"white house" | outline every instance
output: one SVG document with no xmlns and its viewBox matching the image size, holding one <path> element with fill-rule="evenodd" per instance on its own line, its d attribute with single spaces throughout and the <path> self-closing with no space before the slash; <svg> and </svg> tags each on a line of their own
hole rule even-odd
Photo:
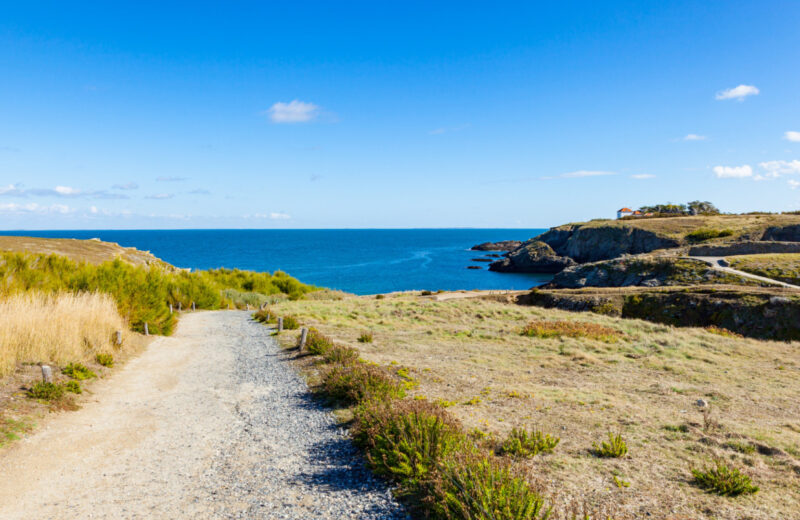
<svg viewBox="0 0 800 520">
<path fill-rule="evenodd" d="M 624 218 L 622 217 L 630 216 L 634 214 L 634 211 L 627 207 L 623 207 L 617 211 L 617 219 Z"/>
</svg>

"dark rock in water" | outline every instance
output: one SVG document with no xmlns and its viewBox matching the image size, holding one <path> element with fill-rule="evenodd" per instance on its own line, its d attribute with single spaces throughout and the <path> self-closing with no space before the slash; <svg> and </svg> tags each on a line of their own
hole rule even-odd
<svg viewBox="0 0 800 520">
<path fill-rule="evenodd" d="M 767 241 L 800 242 L 800 225 L 790 225 L 786 226 L 775 226 L 767 228 L 760 240 Z"/>
<path fill-rule="evenodd" d="M 491 258 L 472 258 L 471 260 L 475 262 L 493 262 L 493 259 Z"/>
<path fill-rule="evenodd" d="M 522 242 L 518 241 L 508 240 L 510 241 L 491 242 L 487 242 L 473 246 L 470 250 L 481 251 L 511 251 L 521 246 Z"/>
<path fill-rule="evenodd" d="M 489 266 L 489 270 L 500 272 L 554 273 L 559 272 L 568 267 L 575 265 L 575 261 L 570 258 L 558 256 L 548 244 L 540 241 L 530 241 L 508 254 L 504 259 L 494 262 Z"/>
<path fill-rule="evenodd" d="M 497 258 L 501 258 L 502 256 L 502 255 L 494 253 L 490 254 L 485 255 L 488 257 Z"/>
<path fill-rule="evenodd" d="M 472 265 L 465 267 L 468 269 L 482 269 L 482 267 L 481 266 L 477 266 Z"/>
</svg>

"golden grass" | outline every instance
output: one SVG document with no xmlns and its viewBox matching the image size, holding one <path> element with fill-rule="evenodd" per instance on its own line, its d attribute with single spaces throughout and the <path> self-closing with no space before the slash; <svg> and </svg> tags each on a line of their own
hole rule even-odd
<svg viewBox="0 0 800 520">
<path fill-rule="evenodd" d="M 176 269 L 169 264 L 159 259 L 147 251 L 140 251 L 132 247 L 123 247 L 118 244 L 96 240 L 61 239 L 14 236 L 0 236 L 0 251 L 26 252 L 34 254 L 56 254 L 67 257 L 78 262 L 88 262 L 94 264 L 99 264 L 119 258 L 128 263 L 135 265 L 155 265 L 172 270 Z"/>
<path fill-rule="evenodd" d="M 306 326 L 312 325 L 337 342 L 357 349 L 364 359 L 383 365 L 402 366 L 420 385 L 408 390 L 412 397 L 449 403 L 449 410 L 470 430 L 476 429 L 499 441 L 514 428 L 534 427 L 561 437 L 557 451 L 519 463 L 558 505 L 589 503 L 595 510 L 604 509 L 616 520 L 641 517 L 702 520 L 733 518 L 757 520 L 792 518 L 800 507 L 800 344 L 721 336 L 698 328 L 675 328 L 643 321 L 514 305 L 491 299 L 436 300 L 403 293 L 384 297 L 347 297 L 334 301 L 300 301 L 275 304 L 276 313 L 295 315 Z M 692 484 L 690 468 L 703 466 L 720 456 L 752 477 L 761 488 L 758 494 L 731 499 L 710 494 Z M 620 339 L 614 344 L 583 337 L 533 338 L 520 335 L 520 330 L 533 320 L 590 323 L 620 331 Z M 622 433 L 630 450 L 626 458 L 602 459 L 591 455 L 592 443 L 604 438 L 609 431 Z M 732 441 L 761 447 L 751 454 L 727 447 Z M 711 413 L 706 419 L 694 403 L 700 398 L 710 403 Z M 373 332 L 373 343 L 359 343 L 356 339 L 363 329 Z"/>
<path fill-rule="evenodd" d="M 785 253 L 783 254 L 763 254 L 734 256 L 727 258 L 733 268 L 754 274 L 793 284 L 800 284 L 800 254 L 792 253 Z"/>
<path fill-rule="evenodd" d="M 71 294 L 67 293 L 51 295 L 32 292 L 14 295 L 0 301 L 0 377 L 10 374 L 19 363 L 50 363 L 61 365 L 73 362 L 93 362 L 98 353 L 112 353 L 115 331 L 123 331 L 123 347 L 129 334 L 128 328 L 118 313 L 115 303 L 109 295 L 96 293 Z"/>
<path fill-rule="evenodd" d="M 608 343 L 616 342 L 620 337 L 620 333 L 615 329 L 594 323 L 589 323 L 570 320 L 555 321 L 553 320 L 535 320 L 528 323 L 522 330 L 521 334 L 525 336 L 545 339 L 566 337 L 571 338 L 584 338 L 596 340 Z"/>
</svg>

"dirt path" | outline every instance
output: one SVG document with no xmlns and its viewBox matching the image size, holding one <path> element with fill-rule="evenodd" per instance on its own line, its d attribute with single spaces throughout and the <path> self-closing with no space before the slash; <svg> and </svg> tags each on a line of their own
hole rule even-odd
<svg viewBox="0 0 800 520">
<path fill-rule="evenodd" d="M 186 314 L 173 337 L 156 339 L 140 357 L 127 364 L 119 373 L 95 386 L 96 398 L 76 412 L 62 413 L 37 432 L 0 454 L 0 515 L 1 519 L 133 518 L 405 518 L 386 487 L 369 473 L 346 436 L 335 424 L 329 413 L 310 400 L 305 385 L 279 356 L 279 350 L 268 329 L 249 320 L 249 313 L 224 311 Z"/>
<path fill-rule="evenodd" d="M 788 288 L 800 289 L 800 287 L 795 285 L 750 273 L 732 268 L 722 264 L 719 262 L 725 260 L 725 257 L 692 256 L 691 258 L 705 262 L 715 269 L 740 276 Z"/>
</svg>

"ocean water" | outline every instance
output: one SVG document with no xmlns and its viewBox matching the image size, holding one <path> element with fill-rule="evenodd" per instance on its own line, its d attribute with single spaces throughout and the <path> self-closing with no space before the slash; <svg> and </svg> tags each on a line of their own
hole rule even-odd
<svg viewBox="0 0 800 520">
<path fill-rule="evenodd" d="M 0 232 L 0 234 L 56 238 L 99 239 L 149 251 L 159 258 L 179 267 L 201 269 L 224 267 L 263 271 L 283 270 L 306 283 L 361 294 L 409 290 L 526 289 L 550 281 L 551 275 L 496 273 L 487 270 L 488 263 L 474 262 L 470 259 L 486 256 L 485 252 L 469 251 L 470 247 L 481 242 L 507 240 L 525 240 L 541 233 L 545 229 L 407 229 L 395 230 L 162 230 L 30 231 Z M 481 266 L 480 270 L 467 269 L 468 264 Z"/>
</svg>

